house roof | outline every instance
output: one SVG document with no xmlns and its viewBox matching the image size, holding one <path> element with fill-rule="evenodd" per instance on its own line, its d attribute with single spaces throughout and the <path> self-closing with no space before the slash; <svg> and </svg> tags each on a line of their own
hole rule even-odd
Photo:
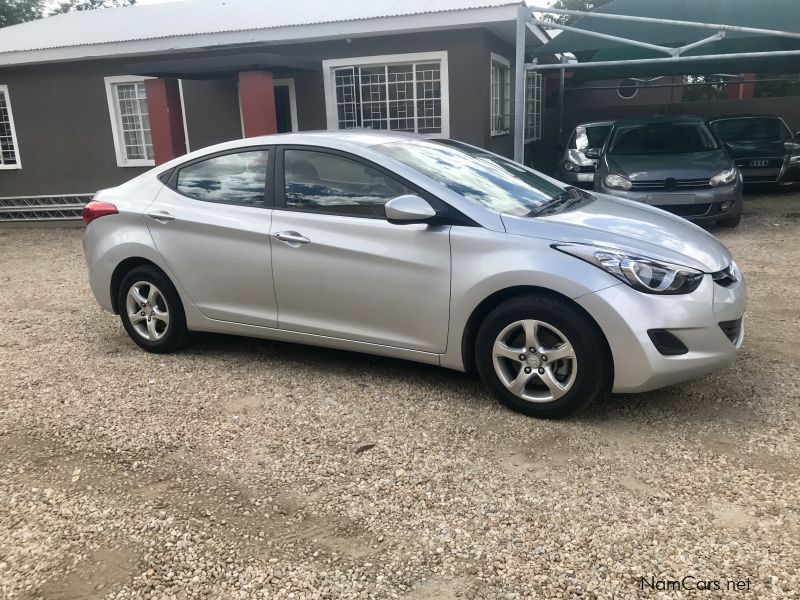
<svg viewBox="0 0 800 600">
<path fill-rule="evenodd" d="M 183 0 L 172 2 L 67 13 L 0 29 L 0 66 L 6 65 L 184 50 L 193 48 L 252 43 L 272 43 L 329 39 L 459 26 L 471 26 L 514 19 L 522 0 L 348 0 L 344 3 L 324 0 Z"/>
</svg>

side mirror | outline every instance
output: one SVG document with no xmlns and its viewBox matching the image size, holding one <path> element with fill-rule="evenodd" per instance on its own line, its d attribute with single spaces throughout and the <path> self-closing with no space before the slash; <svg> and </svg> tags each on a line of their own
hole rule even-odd
<svg viewBox="0 0 800 600">
<path fill-rule="evenodd" d="M 600 150 L 596 148 L 591 148 L 584 151 L 584 155 L 587 159 L 596 160 L 600 158 Z"/>
<path fill-rule="evenodd" d="M 386 218 L 389 223 L 401 225 L 406 224 L 424 223 L 430 220 L 438 214 L 436 212 L 431 205 L 421 197 L 414 195 L 403 195 L 388 201 L 385 205 Z"/>
<path fill-rule="evenodd" d="M 789 153 L 793 152 L 797 152 L 800 148 L 800 143 L 792 142 L 785 142 L 783 146 L 785 151 Z"/>
</svg>

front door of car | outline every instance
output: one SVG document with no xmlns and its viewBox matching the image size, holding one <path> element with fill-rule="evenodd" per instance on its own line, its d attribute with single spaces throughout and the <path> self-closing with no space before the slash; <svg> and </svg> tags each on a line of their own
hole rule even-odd
<svg viewBox="0 0 800 600">
<path fill-rule="evenodd" d="M 400 225 L 390 224 L 385 218 L 384 204 L 396 196 L 418 193 L 389 173 L 354 156 L 329 150 L 305 147 L 287 147 L 280 151 L 276 168 L 276 203 L 271 230 L 273 269 L 281 329 L 436 353 L 446 350 L 450 295 L 450 262 L 449 225 L 410 224 Z"/>
<path fill-rule="evenodd" d="M 177 167 L 150 206 L 146 209 L 144 218 L 147 223 L 156 247 L 177 280 L 203 315 L 213 319 L 263 326 L 275 327 L 277 323 L 277 308 L 271 269 L 269 231 L 272 209 L 271 186 L 275 150 L 265 147 L 254 147 L 220 153 Z"/>
</svg>

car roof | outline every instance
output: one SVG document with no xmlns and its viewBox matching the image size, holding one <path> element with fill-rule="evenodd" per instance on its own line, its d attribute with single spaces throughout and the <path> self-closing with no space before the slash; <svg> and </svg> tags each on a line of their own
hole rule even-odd
<svg viewBox="0 0 800 600">
<path fill-rule="evenodd" d="M 638 125 L 642 125 L 658 123 L 680 123 L 691 122 L 702 123 L 706 121 L 703 117 L 682 115 L 661 115 L 650 117 L 621 119 L 614 121 L 614 126 Z"/>
<path fill-rule="evenodd" d="M 581 127 L 587 128 L 585 127 L 599 126 L 612 125 L 616 122 L 613 120 L 607 120 L 605 121 L 597 121 L 578 123 L 574 129 L 578 129 L 576 128 Z"/>
<path fill-rule="evenodd" d="M 428 139 L 418 134 L 402 132 L 387 132 L 362 129 L 351 129 L 347 130 L 335 130 L 329 131 L 325 130 L 275 134 L 249 138 L 245 139 L 249 144 L 256 145 L 288 144 L 301 143 L 306 144 L 324 140 L 333 140 L 366 147 L 376 145 L 400 141 Z"/>
<path fill-rule="evenodd" d="M 739 114 L 722 116 L 713 118 L 708 121 L 711 122 L 715 122 L 725 120 L 731 120 L 749 118 L 767 118 L 779 120 L 783 120 L 780 116 L 767 114 Z"/>
</svg>

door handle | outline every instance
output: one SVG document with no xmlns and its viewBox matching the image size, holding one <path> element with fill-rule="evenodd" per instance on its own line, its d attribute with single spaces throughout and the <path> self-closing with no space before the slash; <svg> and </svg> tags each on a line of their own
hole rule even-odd
<svg viewBox="0 0 800 600">
<path fill-rule="evenodd" d="M 145 213 L 149 218 L 153 219 L 162 223 L 165 223 L 169 221 L 175 220 L 174 216 L 164 211 L 157 211 L 153 212 Z"/>
<path fill-rule="evenodd" d="M 290 245 L 300 245 L 307 244 L 311 242 L 311 240 L 305 237 L 294 231 L 285 231 L 273 234 L 275 238 Z"/>
</svg>

